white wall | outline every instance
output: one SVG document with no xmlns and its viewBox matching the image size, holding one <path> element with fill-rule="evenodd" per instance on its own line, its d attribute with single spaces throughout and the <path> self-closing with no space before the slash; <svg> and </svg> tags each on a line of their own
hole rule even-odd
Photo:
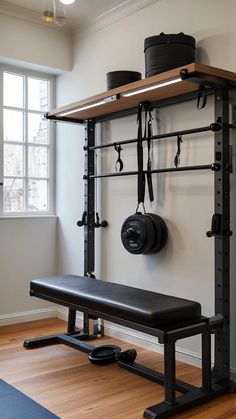
<svg viewBox="0 0 236 419">
<path fill-rule="evenodd" d="M 35 318 L 53 315 L 54 306 L 42 300 L 29 298 L 29 285 L 31 278 L 55 275 L 57 270 L 57 217 L 44 217 L 16 218 L 10 217 L 8 218 L 0 218 L 0 264 L 1 268 L 0 277 L 0 325 L 4 324 L 31 320 Z M 70 34 L 63 31 L 50 29 L 31 20 L 31 15 L 22 16 L 22 9 L 3 1 L 0 4 L 0 62 L 16 65 L 40 71 L 48 71 L 54 74 L 70 69 L 72 62 L 72 48 Z"/>
<path fill-rule="evenodd" d="M 165 218 L 169 231 L 169 245 L 159 254 L 148 256 L 132 256 L 123 249 L 120 239 L 120 228 L 125 218 L 134 212 L 136 205 L 136 179 L 130 178 L 108 179 L 103 182 L 103 209 L 102 217 L 109 221 L 109 227 L 103 231 L 102 270 L 97 276 L 108 280 L 196 300 L 201 303 L 204 315 L 213 315 L 214 274 L 213 269 L 213 240 L 207 239 L 204 233 L 209 229 L 213 212 L 213 175 L 204 172 L 190 174 L 182 173 L 175 175 L 167 174 L 156 177 L 154 189 L 155 193 L 155 202 L 150 206 L 147 198 L 147 209 L 160 214 Z M 199 46 L 197 56 L 201 63 L 223 68 L 227 70 L 235 70 L 236 60 L 233 53 L 236 36 L 235 18 L 236 14 L 236 4 L 234 0 L 197 0 L 160 0 L 136 13 L 97 32 L 75 41 L 74 48 L 74 67 L 72 73 L 60 76 L 58 82 L 58 105 L 62 105 L 102 91 L 106 90 L 105 75 L 107 71 L 123 69 L 138 70 L 144 74 L 144 59 L 143 48 L 144 38 L 161 32 L 176 33 L 182 31 L 195 37 Z M 60 272 L 83 274 L 83 233 L 76 226 L 76 221 L 83 213 L 83 184 L 81 178 L 83 171 L 83 129 L 61 124 L 58 128 L 57 171 L 58 187 L 59 243 Z M 210 100 L 204 110 L 196 110 L 196 104 L 185 104 L 163 109 L 160 113 L 162 132 L 208 124 L 213 121 L 213 108 Z M 212 140 L 207 134 L 184 140 L 181 160 L 182 164 L 199 164 L 213 162 Z M 135 116 L 103 124 L 103 141 L 134 137 L 137 130 Z M 161 166 L 172 165 L 175 152 L 175 142 L 155 144 L 154 157 L 155 163 Z M 199 356 L 199 343 L 196 337 L 179 343 L 180 351 Z M 126 167 L 130 168 L 136 163 L 135 148 L 125 147 L 124 155 Z M 111 151 L 104 151 L 103 168 L 110 171 L 114 168 L 115 156 Z M 232 308 L 233 321 L 231 328 L 235 328 L 236 309 Z M 232 354 L 232 367 L 236 368 L 235 350 Z M 233 346 L 235 349 L 235 337 L 232 331 Z"/>
<path fill-rule="evenodd" d="M 29 63 L 41 70 L 48 68 L 55 73 L 65 71 L 70 71 L 72 67 L 72 53 L 71 34 L 66 32 L 52 29 L 39 24 L 16 17 L 7 15 L 1 12 L 1 4 L 0 7 L 0 60 L 4 62 L 12 62 L 17 66 L 17 61 L 21 61 L 29 67 Z"/>
<path fill-rule="evenodd" d="M 0 218 L 0 262 L 1 270 L 0 281 L 1 285 L 0 302 L 0 324 L 4 324 L 17 322 L 19 318 L 22 322 L 32 319 L 34 314 L 38 312 L 38 317 L 44 316 L 45 308 L 53 307 L 49 303 L 33 298 L 29 296 L 29 285 L 32 278 L 55 275 L 56 271 L 56 237 L 57 217 L 38 217 L 20 218 Z"/>
</svg>

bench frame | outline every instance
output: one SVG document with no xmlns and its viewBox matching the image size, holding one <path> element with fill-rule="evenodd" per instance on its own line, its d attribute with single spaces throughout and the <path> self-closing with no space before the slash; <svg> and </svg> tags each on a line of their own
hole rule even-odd
<svg viewBox="0 0 236 419">
<path fill-rule="evenodd" d="M 95 339 L 99 335 L 99 331 L 92 336 L 85 332 L 76 331 L 75 319 L 76 320 L 75 314 L 77 310 L 84 313 L 89 318 L 94 318 L 98 317 L 147 334 L 157 337 L 159 341 L 164 347 L 164 374 L 153 370 L 135 362 L 131 365 L 124 362 L 118 362 L 119 366 L 124 368 L 143 377 L 165 386 L 165 401 L 147 408 L 144 412 L 144 418 L 162 418 L 167 417 L 198 404 L 216 397 L 220 394 L 225 392 L 230 388 L 228 384 L 219 385 L 212 382 L 211 365 L 211 333 L 218 328 L 222 327 L 223 320 L 222 316 L 216 316 L 210 319 L 203 317 L 197 321 L 192 321 L 192 324 L 181 324 L 163 329 L 157 329 L 106 314 L 77 305 L 67 303 L 63 300 L 39 293 L 31 291 L 31 295 L 69 308 L 67 332 L 28 340 L 24 341 L 24 347 L 28 349 L 49 345 L 58 344 L 65 344 L 75 349 L 88 353 L 96 347 L 84 341 Z M 197 334 L 201 334 L 202 340 L 202 385 L 200 388 L 187 383 L 176 378 L 175 345 L 177 340 L 189 337 Z M 182 396 L 176 397 L 175 392 L 177 391 L 182 392 Z"/>
<path fill-rule="evenodd" d="M 180 411 L 187 409 L 216 397 L 228 391 L 235 391 L 235 383 L 230 382 L 230 279 L 229 275 L 230 267 L 229 255 L 230 247 L 229 243 L 230 233 L 230 190 L 229 177 L 231 170 L 229 133 L 230 128 L 229 117 L 229 87 L 214 80 L 205 81 L 201 75 L 195 73 L 187 75 L 193 82 L 200 85 L 205 84 L 207 94 L 214 94 L 215 120 L 222 124 L 222 130 L 214 133 L 214 140 L 215 160 L 218 164 L 218 168 L 214 172 L 215 182 L 214 191 L 215 213 L 219 215 L 221 222 L 221 229 L 214 235 L 215 245 L 215 316 L 209 319 L 203 317 L 200 321 L 187 325 L 175 325 L 167 330 L 155 329 L 91 310 L 75 305 L 71 305 L 53 298 L 33 293 L 34 296 L 45 299 L 69 308 L 68 321 L 68 328 L 66 333 L 25 341 L 24 346 L 30 348 L 58 343 L 62 343 L 85 352 L 90 352 L 94 347 L 83 340 L 98 337 L 104 331 L 93 324 L 94 317 L 101 318 L 157 337 L 164 346 L 164 375 L 136 363 L 129 365 L 119 361 L 119 366 L 165 386 L 165 402 L 144 409 L 144 417 L 148 419 L 169 417 Z M 95 141 L 95 126 L 97 122 L 122 117 L 136 112 L 136 110 L 129 109 L 105 116 L 99 117 L 87 121 L 73 120 L 67 122 L 80 123 L 85 123 L 86 136 L 84 149 L 86 154 L 85 181 L 85 205 L 86 221 L 84 229 L 84 275 L 89 276 L 94 272 L 95 264 L 95 227 L 94 223 L 95 215 L 95 155 L 94 151 Z M 198 334 L 202 335 L 202 386 L 199 388 L 176 379 L 175 362 L 175 344 L 177 340 Z M 194 92 L 186 95 L 169 98 L 152 104 L 153 108 L 156 108 L 195 99 L 198 93 Z M 75 327 L 76 311 L 84 312 L 83 323 L 83 332 L 76 331 Z M 215 353 L 213 370 L 211 366 L 211 333 L 215 335 L 214 345 Z M 176 389 L 184 394 L 176 398 L 175 394 Z M 61 120 L 56 118 L 49 115 L 47 119 Z M 60 119 L 66 121 L 65 117 Z"/>
</svg>

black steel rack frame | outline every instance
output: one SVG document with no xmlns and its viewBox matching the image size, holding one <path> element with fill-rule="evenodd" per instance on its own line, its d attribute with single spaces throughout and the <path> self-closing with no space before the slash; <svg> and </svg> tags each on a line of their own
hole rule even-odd
<svg viewBox="0 0 236 419">
<path fill-rule="evenodd" d="M 158 373 L 138 364 L 128 365 L 123 363 L 119 364 L 130 371 L 165 385 L 165 401 L 145 409 L 144 418 L 166 418 L 180 411 L 212 399 L 230 390 L 235 392 L 235 383 L 230 382 L 230 238 L 231 234 L 230 227 L 230 174 L 232 170 L 230 151 L 230 130 L 234 128 L 229 119 L 229 86 L 221 85 L 212 81 L 207 88 L 207 94 L 214 95 L 215 122 L 209 126 L 161 135 L 153 136 L 152 139 L 162 139 L 199 132 L 212 131 L 214 136 L 214 162 L 208 165 L 159 169 L 150 171 L 154 173 L 190 170 L 210 170 L 214 172 L 214 212 L 218 219 L 217 228 L 207 233 L 209 237 L 214 236 L 215 246 L 215 315 L 199 324 L 180 329 L 176 328 L 158 335 L 157 331 L 145 330 L 146 332 L 163 338 L 165 359 L 165 375 Z M 137 175 L 138 171 L 111 173 L 95 174 L 95 150 L 99 148 L 114 146 L 114 143 L 99 145 L 95 145 L 95 126 L 97 122 L 101 122 L 128 115 L 135 114 L 138 110 L 132 108 L 85 121 L 68 118 L 46 116 L 46 118 L 59 121 L 85 124 L 85 176 L 85 205 L 86 221 L 84 225 L 84 275 L 89 277 L 95 270 L 95 178 L 115 176 Z M 202 356 L 203 386 L 199 388 L 175 379 L 175 342 L 179 339 L 198 334 L 202 334 Z M 99 313 L 84 314 L 84 335 L 76 336 L 75 329 L 76 308 L 72 306 L 69 310 L 68 321 L 68 334 L 56 338 L 63 341 L 68 340 L 70 345 L 74 347 L 81 346 L 87 351 L 91 350 L 91 346 L 81 342 L 76 343 L 76 338 L 95 336 L 100 333 L 98 329 L 91 331 L 90 323 Z M 154 108 L 196 99 L 197 91 L 180 96 L 174 97 L 150 104 Z M 215 357 L 213 370 L 211 368 L 211 333 L 215 333 Z M 120 144 L 136 143 L 136 139 L 122 140 L 115 144 Z M 130 322 L 124 320 L 119 323 L 127 327 L 132 326 Z M 182 396 L 175 398 L 175 389 L 183 392 Z M 194 76 L 194 83 L 202 84 L 202 80 Z M 117 319 L 113 319 L 108 316 L 102 318 L 117 322 Z M 136 325 L 137 330 L 143 330 L 143 328 Z"/>
</svg>

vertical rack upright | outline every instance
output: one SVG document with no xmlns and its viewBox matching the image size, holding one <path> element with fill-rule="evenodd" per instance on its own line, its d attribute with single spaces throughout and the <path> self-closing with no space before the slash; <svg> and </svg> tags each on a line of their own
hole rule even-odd
<svg viewBox="0 0 236 419">
<path fill-rule="evenodd" d="M 214 237 L 215 241 L 214 251 L 215 263 L 215 314 L 221 314 L 223 317 L 223 327 L 215 330 L 215 362 L 213 372 L 213 376 L 216 381 L 229 380 L 230 368 L 230 324 L 229 320 L 230 314 L 230 237 L 231 233 L 230 228 L 230 173 L 231 169 L 230 152 L 229 117 L 229 94 L 228 89 L 222 88 L 217 88 L 215 92 L 215 120 L 221 121 L 222 127 L 222 131 L 215 134 L 215 160 L 220 162 L 221 169 L 215 173 L 214 196 L 215 213 L 219 215 L 221 220 L 220 233 Z"/>
</svg>

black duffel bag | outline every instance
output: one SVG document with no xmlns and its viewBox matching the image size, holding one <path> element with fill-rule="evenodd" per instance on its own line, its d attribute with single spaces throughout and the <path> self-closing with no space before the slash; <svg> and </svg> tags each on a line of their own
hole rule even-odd
<svg viewBox="0 0 236 419">
<path fill-rule="evenodd" d="M 183 66 L 191 63 L 195 61 L 195 46 L 196 42 L 194 37 L 182 33 L 176 34 L 166 34 L 162 33 L 159 35 L 153 36 L 146 38 L 144 43 L 145 61 L 145 77 L 149 77 L 169 70 L 175 68 Z"/>
</svg>

